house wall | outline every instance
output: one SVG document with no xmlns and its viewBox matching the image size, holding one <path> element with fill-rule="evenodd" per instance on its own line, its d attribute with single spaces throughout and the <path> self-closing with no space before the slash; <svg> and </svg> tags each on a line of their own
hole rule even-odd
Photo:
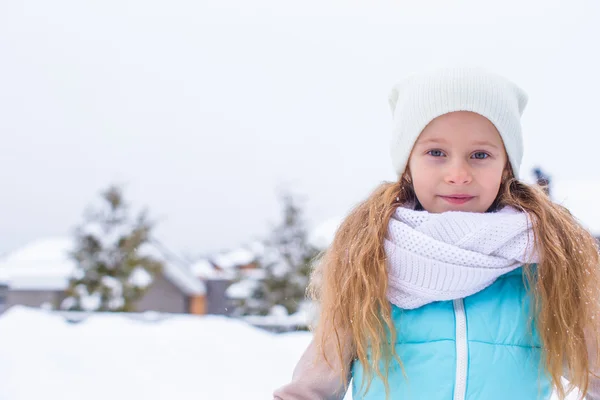
<svg viewBox="0 0 600 400">
<path fill-rule="evenodd" d="M 208 314 L 229 315 L 232 311 L 231 302 L 226 295 L 226 290 L 232 282 L 229 280 L 205 280 L 206 292 L 206 313 Z"/>
<path fill-rule="evenodd" d="M 7 290 L 6 305 L 5 310 L 15 305 L 21 305 L 31 307 L 40 307 L 43 303 L 48 303 L 55 307 L 64 296 L 61 291 L 41 290 L 40 291 L 24 290 Z"/>
<path fill-rule="evenodd" d="M 202 295 L 198 295 L 190 298 L 189 312 L 192 314 L 198 315 L 202 315 L 206 314 L 206 296 Z"/>
<path fill-rule="evenodd" d="M 175 313 L 186 313 L 190 312 L 190 303 L 187 295 L 181 292 L 179 288 L 169 281 L 163 275 L 159 275 L 141 300 L 137 304 L 136 310 L 140 312 L 147 311 L 153 311 Z M 0 299 L 0 313 L 15 305 L 21 305 L 31 307 L 38 307 L 47 302 L 53 306 L 58 306 L 65 297 L 64 291 L 42 290 L 13 290 L 7 289 L 4 293 L 3 299 Z"/>
<path fill-rule="evenodd" d="M 0 283 L 0 315 L 4 312 L 7 307 L 8 295 L 8 287 L 5 283 Z"/>
<path fill-rule="evenodd" d="M 161 274 L 159 274 L 154 281 L 142 299 L 137 304 L 136 310 L 139 312 L 150 311 L 177 313 L 189 313 L 189 303 L 188 296 L 182 293 L 180 289 L 168 280 Z"/>
</svg>

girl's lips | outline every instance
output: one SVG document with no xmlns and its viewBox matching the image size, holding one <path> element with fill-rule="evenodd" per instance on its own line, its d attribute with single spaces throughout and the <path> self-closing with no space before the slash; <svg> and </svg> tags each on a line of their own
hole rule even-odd
<svg viewBox="0 0 600 400">
<path fill-rule="evenodd" d="M 473 199 L 475 197 L 473 196 L 462 195 L 459 195 L 455 196 L 439 196 L 448 202 L 452 204 L 463 204 Z"/>
</svg>

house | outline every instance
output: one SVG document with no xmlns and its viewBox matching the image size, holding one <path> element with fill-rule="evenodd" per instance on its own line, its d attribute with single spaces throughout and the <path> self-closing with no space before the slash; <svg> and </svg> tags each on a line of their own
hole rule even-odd
<svg viewBox="0 0 600 400">
<path fill-rule="evenodd" d="M 74 246 L 74 240 L 68 236 L 38 240 L 14 251 L 0 260 L 0 313 L 14 305 L 22 305 L 34 307 L 51 307 L 61 303 L 66 297 L 65 291 L 68 286 L 70 278 L 76 270 L 76 265 L 69 255 Z M 137 312 L 150 311 L 177 313 L 206 314 L 208 305 L 205 285 L 190 273 L 187 267 L 163 256 L 164 268 L 151 284 L 144 296 L 137 304 Z M 160 254 L 159 250 L 153 248 L 152 255 Z"/>
<path fill-rule="evenodd" d="M 216 314 L 227 315 L 230 311 L 230 302 L 225 293 L 232 280 L 231 276 L 218 269 L 210 260 L 204 259 L 197 261 L 190 266 L 190 273 L 203 283 L 206 291 L 206 297 L 211 299 L 205 310 L 207 314 Z"/>
<path fill-rule="evenodd" d="M 206 297 L 211 300 L 207 307 L 206 312 L 209 314 L 217 314 L 230 315 L 233 310 L 232 302 L 237 297 L 231 296 L 232 290 L 244 281 L 236 283 L 237 278 L 245 278 L 256 277 L 262 274 L 263 271 L 258 266 L 257 259 L 263 249 L 261 244 L 256 243 L 247 248 L 242 248 L 230 251 L 220 253 L 215 256 L 198 260 L 190 266 L 190 270 L 193 275 L 204 283 L 206 290 Z"/>
</svg>

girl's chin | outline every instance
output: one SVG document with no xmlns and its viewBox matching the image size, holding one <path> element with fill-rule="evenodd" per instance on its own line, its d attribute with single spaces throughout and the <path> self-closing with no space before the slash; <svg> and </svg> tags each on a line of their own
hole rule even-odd
<svg viewBox="0 0 600 400">
<path fill-rule="evenodd" d="M 470 201 L 463 204 L 450 204 L 441 198 L 433 207 L 429 207 L 423 206 L 423 208 L 429 212 L 434 213 L 440 213 L 450 211 L 475 212 L 486 212 L 482 211 L 481 208 L 475 203 Z"/>
</svg>

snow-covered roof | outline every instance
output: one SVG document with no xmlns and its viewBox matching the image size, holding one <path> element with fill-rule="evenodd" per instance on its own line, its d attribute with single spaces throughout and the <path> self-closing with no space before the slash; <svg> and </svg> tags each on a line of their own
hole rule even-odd
<svg viewBox="0 0 600 400">
<path fill-rule="evenodd" d="M 76 267 L 74 261 L 70 259 L 69 254 L 74 248 L 73 240 L 69 238 L 56 237 L 36 240 L 6 255 L 0 262 L 0 277 L 10 285 L 11 289 L 20 290 L 64 290 L 68 285 L 69 279 Z"/>
<path fill-rule="evenodd" d="M 242 265 L 246 265 L 256 260 L 257 256 L 256 252 L 250 250 L 246 248 L 241 248 L 222 253 L 212 257 L 212 261 L 219 267 L 223 269 L 231 269 Z"/>
<path fill-rule="evenodd" d="M 221 253 L 209 258 L 205 258 L 198 260 L 191 265 L 189 269 L 194 276 L 203 280 L 224 279 L 234 279 L 238 271 L 238 267 L 245 266 L 256 261 L 259 256 L 264 252 L 264 246 L 259 242 L 253 242 L 249 246 Z"/>
<path fill-rule="evenodd" d="M 205 285 L 191 273 L 188 269 L 167 261 L 164 265 L 163 272 L 164 276 L 178 287 L 187 295 L 193 296 L 194 295 L 204 295 L 206 291 Z"/>
<path fill-rule="evenodd" d="M 190 269 L 191 273 L 195 276 L 199 278 L 210 279 L 214 277 L 218 272 L 210 261 L 202 259 L 191 264 Z"/>
<path fill-rule="evenodd" d="M 200 259 L 193 263 L 189 268 L 191 273 L 196 277 L 203 280 L 231 279 L 235 279 L 235 271 L 231 269 L 223 270 L 216 269 L 213 263 L 206 259 Z"/>
<path fill-rule="evenodd" d="M 46 238 L 34 241 L 6 255 L 1 262 L 18 262 L 22 265 L 26 263 L 36 265 L 40 262 L 46 263 L 50 261 L 57 263 L 53 266 L 64 266 L 64 261 L 69 259 L 69 253 L 74 250 L 74 244 L 73 239 L 66 237 L 54 237 L 50 238 Z"/>
<path fill-rule="evenodd" d="M 68 286 L 69 280 L 76 270 L 76 264 L 68 255 L 74 248 L 74 239 L 67 237 L 59 237 L 37 240 L 8 254 L 4 259 L 0 260 L 0 280 L 7 282 L 12 290 L 65 290 Z M 164 276 L 188 295 L 200 295 L 205 293 L 205 285 L 185 268 L 163 258 L 164 264 L 163 272 Z"/>
</svg>

